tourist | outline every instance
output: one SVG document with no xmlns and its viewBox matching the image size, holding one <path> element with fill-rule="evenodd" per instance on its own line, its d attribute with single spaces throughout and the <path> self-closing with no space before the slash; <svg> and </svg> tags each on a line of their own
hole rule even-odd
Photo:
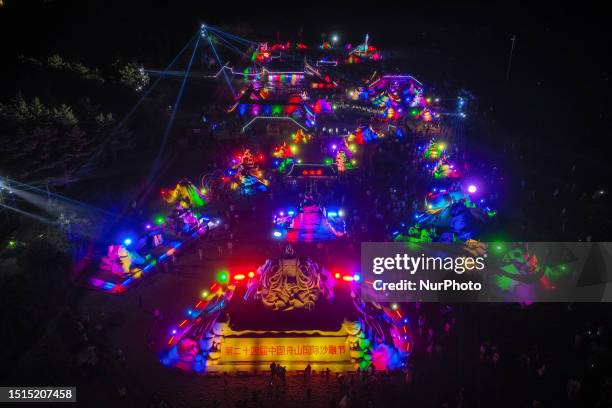
<svg viewBox="0 0 612 408">
<path fill-rule="evenodd" d="M 310 364 L 308 364 L 305 369 L 304 372 L 304 379 L 305 381 L 309 381 L 310 379 L 312 369 Z"/>
<path fill-rule="evenodd" d="M 273 361 L 270 365 L 270 368 L 271 378 L 274 378 L 276 374 L 277 366 L 278 365 L 274 362 Z"/>
</svg>

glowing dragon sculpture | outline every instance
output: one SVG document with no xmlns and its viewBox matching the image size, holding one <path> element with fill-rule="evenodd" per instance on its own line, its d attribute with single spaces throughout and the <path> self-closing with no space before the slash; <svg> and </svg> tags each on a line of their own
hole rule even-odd
<svg viewBox="0 0 612 408">
<path fill-rule="evenodd" d="M 174 189 L 162 189 L 161 194 L 165 201 L 171 204 L 175 204 L 185 209 L 196 207 L 202 207 L 206 202 L 205 197 L 197 187 L 187 179 L 183 179 L 176 185 Z"/>
</svg>

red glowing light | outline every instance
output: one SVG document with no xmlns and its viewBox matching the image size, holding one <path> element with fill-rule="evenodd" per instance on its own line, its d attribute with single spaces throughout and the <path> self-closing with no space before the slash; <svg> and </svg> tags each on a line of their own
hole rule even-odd
<svg viewBox="0 0 612 408">
<path fill-rule="evenodd" d="M 336 279 L 339 279 L 341 277 L 340 273 L 335 273 L 335 275 L 334 275 Z"/>
<path fill-rule="evenodd" d="M 245 279 L 247 277 L 243 274 L 236 274 L 235 276 L 234 274 L 234 279 L 240 281 Z"/>
<path fill-rule="evenodd" d="M 256 274 L 252 271 L 248 273 L 248 277 L 251 278 L 253 278 L 255 275 Z"/>
</svg>

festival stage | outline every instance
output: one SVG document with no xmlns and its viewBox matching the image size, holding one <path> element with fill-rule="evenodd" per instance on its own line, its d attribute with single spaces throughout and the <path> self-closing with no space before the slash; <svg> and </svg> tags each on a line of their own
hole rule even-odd
<svg viewBox="0 0 612 408">
<path fill-rule="evenodd" d="M 358 324 L 359 314 L 350 301 L 350 290 L 346 287 L 337 287 L 334 300 L 321 299 L 310 311 L 303 308 L 280 312 L 268 309 L 260 301 L 244 300 L 245 288 L 237 288 L 236 301 L 230 303 L 226 309 L 225 318 L 218 321 L 219 333 L 223 333 L 223 341 L 219 346 L 219 357 L 217 363 L 209 366 L 209 372 L 269 370 L 269 363 L 276 362 L 292 370 L 304 369 L 307 364 L 322 369 L 333 366 L 335 370 L 350 371 L 355 369 L 355 365 L 350 359 L 358 356 L 359 352 L 351 351 L 351 340 Z"/>
<path fill-rule="evenodd" d="M 331 368 L 335 371 L 353 371 L 366 368 L 373 364 L 379 369 L 402 365 L 410 348 L 411 338 L 407 320 L 400 311 L 389 309 L 379 305 L 372 307 L 365 304 L 358 297 L 361 282 L 357 275 L 332 274 L 308 258 L 295 258 L 292 247 L 287 245 L 285 258 L 269 259 L 255 272 L 235 274 L 233 279 L 226 275 L 224 284 L 213 283 L 210 287 L 210 293 L 188 310 L 189 317 L 170 330 L 170 337 L 160 356 L 163 364 L 183 371 L 201 374 L 231 371 L 265 371 L 273 361 L 292 369 L 303 369 L 308 364 L 315 369 Z"/>
</svg>

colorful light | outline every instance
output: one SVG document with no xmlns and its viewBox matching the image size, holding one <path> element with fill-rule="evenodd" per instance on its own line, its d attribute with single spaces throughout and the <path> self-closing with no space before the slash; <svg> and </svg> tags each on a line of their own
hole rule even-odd
<svg viewBox="0 0 612 408">
<path fill-rule="evenodd" d="M 477 187 L 473 184 L 468 186 L 468 192 L 471 194 L 475 193 L 477 191 Z"/>
<path fill-rule="evenodd" d="M 505 248 L 503 244 L 501 243 L 495 243 L 492 245 L 494 250 L 499 253 L 503 252 Z"/>
<path fill-rule="evenodd" d="M 220 271 L 217 275 L 217 280 L 221 283 L 227 283 L 229 279 L 229 275 L 227 271 Z"/>
</svg>

